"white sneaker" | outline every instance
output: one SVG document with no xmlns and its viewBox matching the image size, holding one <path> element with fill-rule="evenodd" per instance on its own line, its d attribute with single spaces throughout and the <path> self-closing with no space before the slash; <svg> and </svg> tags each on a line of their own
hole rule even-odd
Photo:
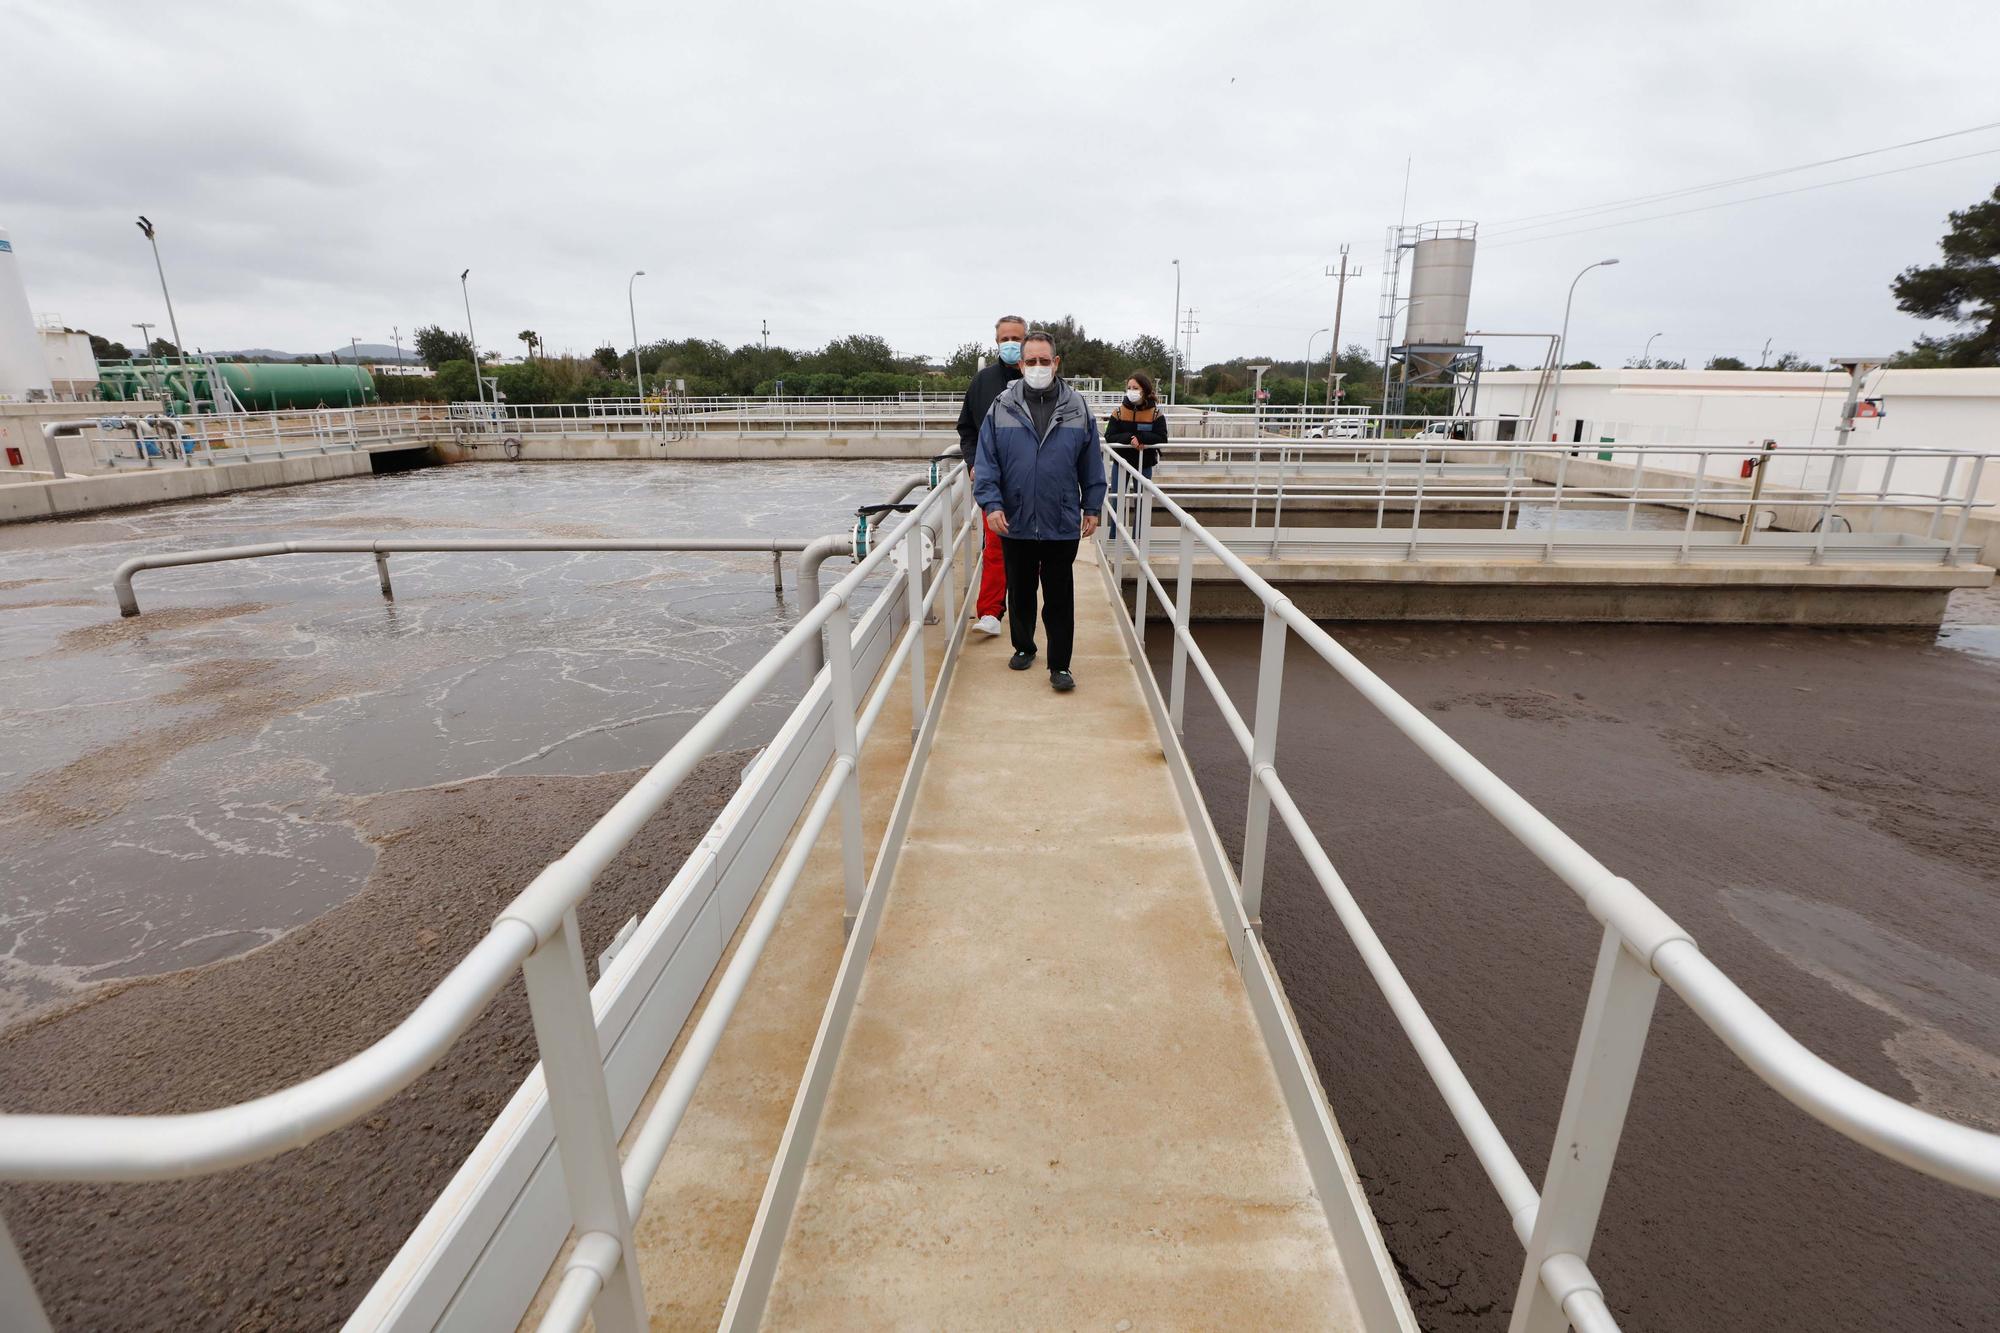
<svg viewBox="0 0 2000 1333">
<path fill-rule="evenodd" d="M 989 615 L 980 617 L 973 622 L 972 628 L 989 636 L 999 636 L 1002 631 L 1002 626 L 998 617 Z"/>
</svg>

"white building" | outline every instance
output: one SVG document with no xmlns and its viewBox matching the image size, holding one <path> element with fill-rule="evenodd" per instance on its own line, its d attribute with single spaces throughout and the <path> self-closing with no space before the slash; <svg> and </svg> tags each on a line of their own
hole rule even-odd
<svg viewBox="0 0 2000 1333">
<path fill-rule="evenodd" d="M 1770 439 L 1778 444 L 1772 482 L 1809 487 L 1824 484 L 1831 465 L 1824 457 L 1785 466 L 1787 449 L 1832 449 L 1849 382 L 1846 372 L 1591 370 L 1563 372 L 1559 388 L 1545 394 L 1534 439 L 1588 445 L 1582 456 L 1607 462 L 1632 463 L 1637 457 L 1614 446 L 1688 444 L 1723 450 L 1709 460 L 1708 477 L 1731 476 Z M 1863 397 L 1880 406 L 1878 416 L 1867 403 L 1848 442 L 1855 451 L 1946 449 L 2000 453 L 2000 369 L 1889 369 L 1869 375 Z M 1478 407 L 1482 438 L 1528 440 L 1540 372 L 1492 372 L 1481 377 Z M 1895 464 L 1896 487 L 1942 485 L 1944 464 L 1913 459 Z M 1887 460 L 1863 459 L 1843 475 L 1845 487 L 1874 486 Z M 2000 502 L 2000 456 L 1980 474 L 1979 498 Z M 1693 454 L 1648 457 L 1648 467 L 1692 473 L 1699 461 Z M 1954 488 L 1962 492 L 1970 470 L 1961 466 Z"/>
</svg>

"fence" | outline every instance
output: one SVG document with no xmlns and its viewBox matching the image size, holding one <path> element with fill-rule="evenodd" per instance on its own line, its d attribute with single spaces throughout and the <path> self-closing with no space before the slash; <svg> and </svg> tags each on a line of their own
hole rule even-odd
<svg viewBox="0 0 2000 1333">
<path fill-rule="evenodd" d="M 1285 504 L 1373 512 L 1374 527 L 1405 530 L 1414 553 L 1426 512 L 1484 511 L 1523 545 L 1541 544 L 1545 560 L 1557 557 L 1562 527 L 1635 532 L 1640 510 L 1678 512 L 1680 537 L 1665 552 L 1684 562 L 1703 550 L 1732 545 L 1796 548 L 1798 543 L 1763 535 L 1762 522 L 1781 531 L 1812 533 L 1807 558 L 1821 564 L 1829 549 L 1880 546 L 1902 558 L 1960 564 L 1974 511 L 1995 507 L 1983 493 L 1995 454 L 1941 449 L 1792 448 L 1772 455 L 1744 448 L 1673 445 L 1633 446 L 1591 457 L 1564 445 L 1471 445 L 1456 442 L 1388 441 L 1278 445 L 1206 441 L 1166 445 L 1165 488 L 1184 505 L 1242 508 L 1252 529 L 1267 518 L 1269 554 L 1281 550 Z M 1873 543 L 1844 539 L 1840 531 L 1887 526 L 1891 510 L 1915 516 L 1923 525 L 1901 529 L 1922 542 Z M 1696 529 L 1702 515 L 1741 522 L 1740 535 L 1720 542 Z M 1319 542 L 1339 543 L 1341 532 L 1315 529 Z M 1663 543 L 1651 535 L 1632 544 L 1654 549 Z M 1534 535 L 1519 529 L 1524 516 L 1532 514 Z M 1347 540 L 1365 540 L 1357 528 Z"/>
<path fill-rule="evenodd" d="M 1669 985 L 1757 1077 L 1813 1117 L 1864 1146 L 1933 1177 L 2000 1198 L 2000 1138 L 1902 1104 L 1842 1073 L 1802 1046 L 1702 954 L 1690 936 L 1629 881 L 1612 873 L 1314 623 L 1160 487 L 1105 450 L 1106 468 L 1120 474 L 1121 518 L 1115 525 L 1115 582 L 1122 586 L 1128 554 L 1136 561 L 1134 601 L 1123 628 L 1143 675 L 1148 597 L 1170 610 L 1173 645 L 1167 693 L 1151 693 L 1161 731 L 1182 732 L 1188 667 L 1191 663 L 1251 769 L 1237 892 L 1246 918 L 1258 920 L 1273 811 L 1294 841 L 1507 1211 L 1525 1257 L 1511 1328 L 1516 1333 L 1553 1333 L 1568 1322 L 1587 1333 L 1607 1333 L 1617 1326 L 1588 1267 L 1589 1253 L 1661 982 Z M 1548 1169 L 1537 1191 L 1302 814 L 1276 767 L 1284 657 L 1294 637 L 1320 658 L 1563 882 L 1604 929 Z M 1198 548 L 1223 566 L 1265 608 L 1254 712 L 1247 722 L 1191 634 L 1192 570 Z M 1170 591 L 1152 569 L 1150 510 L 1158 507 L 1178 521 L 1176 586 Z"/>
</svg>

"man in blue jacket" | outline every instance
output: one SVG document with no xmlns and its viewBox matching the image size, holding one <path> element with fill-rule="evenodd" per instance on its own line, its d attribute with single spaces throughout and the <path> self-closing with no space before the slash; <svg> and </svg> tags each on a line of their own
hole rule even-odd
<svg viewBox="0 0 2000 1333">
<path fill-rule="evenodd" d="M 974 469 L 974 494 L 990 529 L 1003 539 L 1014 670 L 1026 670 L 1036 662 L 1035 621 L 1038 586 L 1049 649 L 1048 666 L 1052 688 L 1065 693 L 1075 687 L 1070 668 L 1073 638 L 1073 565 L 1081 540 L 1095 533 L 1106 487 L 1096 424 L 1081 396 L 1057 377 L 1061 358 L 1051 336 L 1040 331 L 1028 333 L 1021 351 L 1022 377 L 998 396 L 980 427 Z"/>
</svg>

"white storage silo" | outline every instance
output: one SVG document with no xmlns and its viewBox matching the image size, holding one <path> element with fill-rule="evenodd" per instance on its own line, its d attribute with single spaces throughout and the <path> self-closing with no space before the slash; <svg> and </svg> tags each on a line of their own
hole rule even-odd
<svg viewBox="0 0 2000 1333">
<path fill-rule="evenodd" d="M 1407 345 L 1454 346 L 1465 343 L 1476 239 L 1476 224 L 1470 222 L 1428 223 L 1419 228 L 1413 251 L 1404 341 Z"/>
<path fill-rule="evenodd" d="M 7 231 L 0 227 L 0 401 L 43 401 L 52 397 L 51 384 L 43 354 L 41 338 L 31 313 L 16 255 Z"/>
<path fill-rule="evenodd" d="M 35 402 L 49 397 L 48 362 L 42 361 L 42 336 L 34 324 L 34 316 L 28 312 L 28 290 L 20 278 L 20 263 L 4 226 L 0 226 L 0 402 Z"/>
</svg>

